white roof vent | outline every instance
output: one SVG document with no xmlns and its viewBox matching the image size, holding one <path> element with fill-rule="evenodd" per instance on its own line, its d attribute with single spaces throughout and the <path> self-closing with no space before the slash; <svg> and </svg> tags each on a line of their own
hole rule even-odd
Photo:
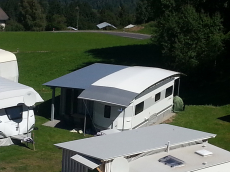
<svg viewBox="0 0 230 172">
<path fill-rule="evenodd" d="M 207 150 L 203 149 L 201 150 L 199 150 L 194 153 L 197 153 L 199 155 L 204 156 L 202 157 L 211 156 L 213 153 Z"/>
</svg>

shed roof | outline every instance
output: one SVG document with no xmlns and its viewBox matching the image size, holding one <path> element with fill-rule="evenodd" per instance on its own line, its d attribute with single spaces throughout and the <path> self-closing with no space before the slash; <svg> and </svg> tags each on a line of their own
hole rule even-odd
<svg viewBox="0 0 230 172">
<path fill-rule="evenodd" d="M 9 18 L 6 13 L 5 13 L 1 7 L 0 8 L 0 20 L 8 20 Z"/>
<path fill-rule="evenodd" d="M 8 51 L 6 51 L 2 49 L 0 49 L 0 63 L 11 61 L 16 61 L 17 60 L 15 55 L 12 53 Z"/>
<path fill-rule="evenodd" d="M 15 82 L 12 81 L 4 78 L 0 77 L 0 109 L 3 108 L 14 106 L 16 106 L 21 103 L 24 103 L 23 98 L 23 97 L 27 92 L 31 91 L 35 93 L 36 97 L 36 102 L 42 102 L 43 100 L 37 92 L 32 88 L 28 86 Z"/>
<path fill-rule="evenodd" d="M 63 143 L 55 144 L 56 146 L 61 148 L 70 150 L 80 154 L 95 158 L 101 160 L 105 161 L 115 159 L 113 158 L 119 157 L 128 156 L 150 151 L 157 150 L 162 148 L 166 148 L 166 144 L 170 141 L 170 145 L 173 146 L 179 145 L 211 138 L 217 136 L 214 134 L 179 127 L 166 124 L 162 124 L 158 125 L 131 130 L 97 137 L 93 137 L 85 139 L 72 141 Z"/>
</svg>

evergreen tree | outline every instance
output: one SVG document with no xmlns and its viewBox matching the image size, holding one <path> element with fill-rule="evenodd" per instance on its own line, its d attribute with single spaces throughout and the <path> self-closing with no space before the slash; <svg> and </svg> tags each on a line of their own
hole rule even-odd
<svg viewBox="0 0 230 172">
<path fill-rule="evenodd" d="M 158 44 L 161 48 L 162 54 L 165 59 L 165 63 L 170 67 L 174 69 L 179 69 L 188 74 L 190 72 L 198 68 L 201 70 L 201 68 L 207 70 L 215 67 L 217 58 L 223 51 L 224 47 L 223 43 L 224 39 L 224 35 L 223 31 L 222 20 L 219 14 L 217 13 L 211 16 L 202 12 L 197 12 L 193 6 L 189 5 L 185 5 L 179 10 L 175 8 L 167 8 L 169 9 L 157 22 L 157 31 L 152 40 Z"/>
<path fill-rule="evenodd" d="M 19 5 L 20 9 L 19 20 L 23 26 L 24 26 L 25 30 L 32 31 L 43 31 L 45 30 L 46 22 L 45 16 L 44 12 L 42 8 L 38 2 L 37 0 L 20 0 L 20 4 Z"/>
<path fill-rule="evenodd" d="M 142 24 L 144 23 L 148 20 L 149 16 L 149 9 L 148 4 L 146 0 L 142 0 L 138 1 L 136 9 L 136 23 L 138 24 Z"/>
</svg>

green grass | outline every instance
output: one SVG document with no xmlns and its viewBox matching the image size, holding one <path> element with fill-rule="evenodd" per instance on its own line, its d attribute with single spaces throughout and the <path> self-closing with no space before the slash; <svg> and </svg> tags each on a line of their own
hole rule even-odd
<svg viewBox="0 0 230 172">
<path fill-rule="evenodd" d="M 40 94 L 45 101 L 41 105 L 44 109 L 39 108 L 36 112 L 36 125 L 40 130 L 34 131 L 36 152 L 21 145 L 14 145 L 7 147 L 0 147 L 0 172 L 18 172 L 30 171 L 39 172 L 43 171 L 50 172 L 56 172 L 61 171 L 61 150 L 56 148 L 53 144 L 83 138 L 83 136 L 75 133 L 71 133 L 67 130 L 47 127 L 41 125 L 49 120 L 45 117 L 50 117 L 50 103 L 48 102 L 51 97 L 51 91 L 48 87 L 41 85 L 44 83 L 92 63 L 101 62 L 116 63 L 107 53 L 103 53 L 104 50 L 109 51 L 114 48 L 118 47 L 135 46 L 146 44 L 149 41 L 124 38 L 105 34 L 87 33 L 72 33 L 24 32 L 0 32 L 0 48 L 13 52 L 20 51 L 16 55 L 18 60 L 19 70 L 19 82 L 32 87 Z M 124 53 L 122 48 L 118 55 Z M 94 52 L 94 50 L 102 50 L 99 52 Z M 100 54 L 103 54 L 103 58 L 100 58 Z M 56 95 L 59 94 L 58 90 Z M 121 60 L 120 63 L 124 63 Z M 29 145 L 31 149 L 33 147 Z"/>
<path fill-rule="evenodd" d="M 212 133 L 217 134 L 217 137 L 213 139 L 210 139 L 209 142 L 220 147 L 230 151 L 230 105 L 220 106 L 219 107 L 213 106 L 207 106 L 209 105 L 204 106 L 200 105 L 201 106 L 195 106 L 189 105 L 191 106 L 186 106 L 186 108 L 184 112 L 180 112 L 180 113 L 176 115 L 176 117 L 171 124 L 179 126 L 193 129 Z"/>
<path fill-rule="evenodd" d="M 20 83 L 28 85 L 34 88 L 41 95 L 45 102 L 39 105 L 35 112 L 36 114 L 36 126 L 40 129 L 35 131 L 34 130 L 36 151 L 31 150 L 21 145 L 14 145 L 7 147 L 0 147 L 0 172 L 18 172 L 31 171 L 38 172 L 42 171 L 51 172 L 57 172 L 61 171 L 61 150 L 56 148 L 53 144 L 83 138 L 83 135 L 72 133 L 66 130 L 42 126 L 43 123 L 47 122 L 50 115 L 50 106 L 51 90 L 41 84 L 83 67 L 96 62 L 102 62 L 129 65 L 134 65 L 157 66 L 158 54 L 154 51 L 152 46 L 146 45 L 150 40 L 138 40 L 97 33 L 77 33 L 29 32 L 0 32 L 0 48 L 14 52 L 19 51 L 16 55 L 18 59 L 19 69 L 20 74 L 19 79 Z M 178 114 L 171 124 L 185 127 L 218 134 L 216 138 L 210 140 L 210 142 L 225 149 L 230 150 L 230 118 L 229 120 L 230 108 L 229 104 L 224 106 L 187 106 L 185 111 Z M 193 93 L 187 96 L 198 97 Z M 57 91 L 57 97 L 60 91 Z"/>
</svg>

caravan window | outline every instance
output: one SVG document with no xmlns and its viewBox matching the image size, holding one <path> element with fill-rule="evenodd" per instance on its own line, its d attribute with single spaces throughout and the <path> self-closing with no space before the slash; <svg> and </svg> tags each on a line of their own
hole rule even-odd
<svg viewBox="0 0 230 172">
<path fill-rule="evenodd" d="M 111 106 L 105 105 L 104 110 L 104 117 L 106 118 L 110 118 L 111 114 Z"/>
<path fill-rule="evenodd" d="M 23 110 L 22 106 L 14 106 L 16 107 L 5 108 L 5 111 L 9 119 L 9 120 L 22 119 L 22 114 Z"/>
<path fill-rule="evenodd" d="M 155 101 L 156 103 L 159 99 L 160 101 L 161 93 L 162 92 L 160 92 L 156 94 L 155 97 Z"/>
<path fill-rule="evenodd" d="M 135 108 L 135 115 L 136 115 L 142 112 L 144 107 L 144 102 L 140 102 L 142 103 L 137 104 Z"/>
<path fill-rule="evenodd" d="M 173 86 L 171 86 L 167 88 L 165 94 L 165 98 L 171 95 L 172 95 L 173 90 Z"/>
</svg>

